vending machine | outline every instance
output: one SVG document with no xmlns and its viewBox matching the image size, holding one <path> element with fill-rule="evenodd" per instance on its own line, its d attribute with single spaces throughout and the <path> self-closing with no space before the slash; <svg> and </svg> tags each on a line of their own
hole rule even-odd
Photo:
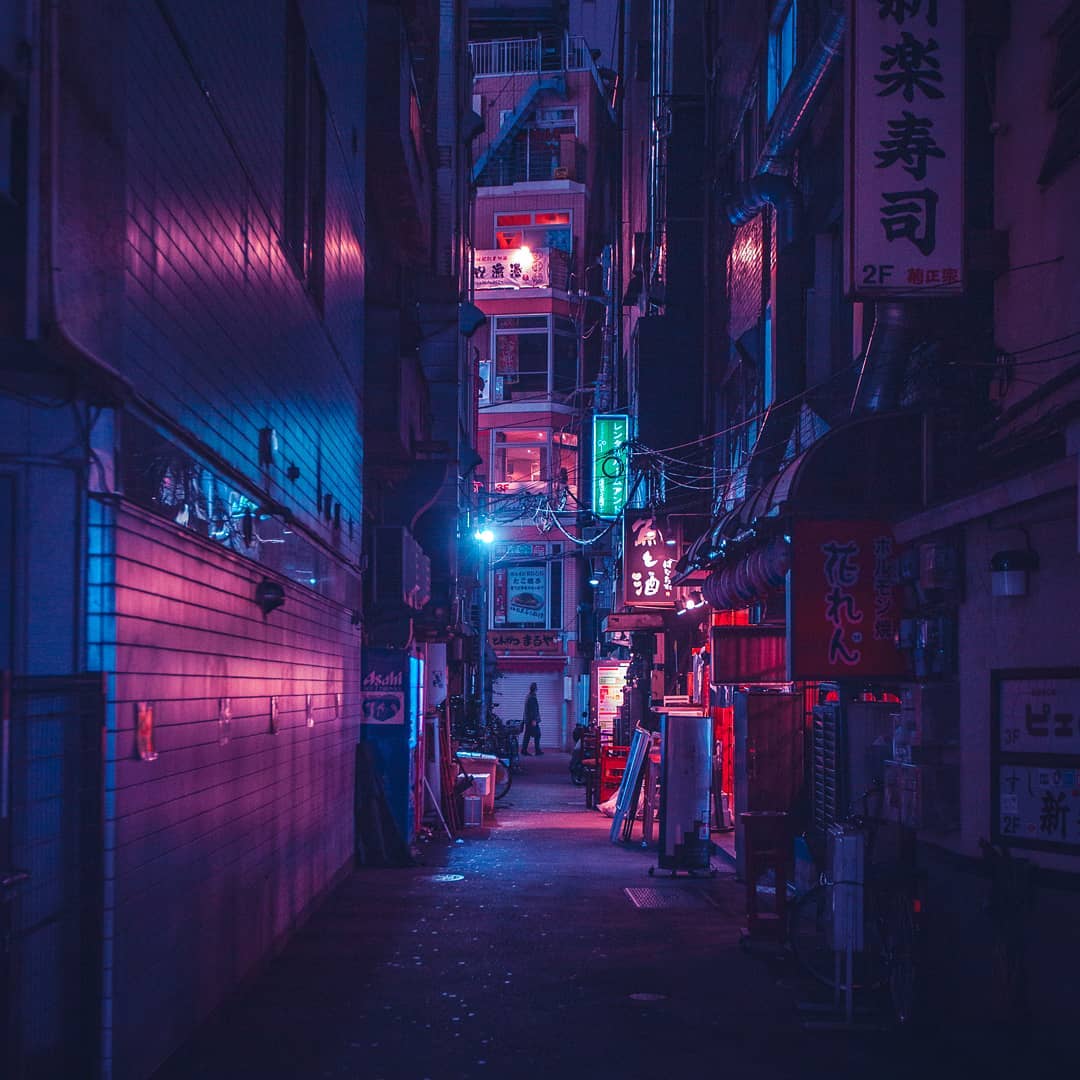
<svg viewBox="0 0 1080 1080">
<path fill-rule="evenodd" d="M 620 660 L 597 660 L 592 663 L 590 718 L 598 726 L 602 743 L 613 743 L 616 719 L 624 702 L 624 689 L 630 661 Z"/>
<path fill-rule="evenodd" d="M 388 811 L 401 839 L 409 845 L 415 837 L 418 802 L 422 806 L 423 763 L 420 758 L 421 722 L 424 704 L 424 665 L 422 659 L 405 650 L 382 648 L 367 648 L 363 654 L 360 705 L 361 721 L 360 738 L 370 751 L 374 774 L 373 785 L 380 790 L 365 793 L 376 814 L 382 806 Z"/>
</svg>

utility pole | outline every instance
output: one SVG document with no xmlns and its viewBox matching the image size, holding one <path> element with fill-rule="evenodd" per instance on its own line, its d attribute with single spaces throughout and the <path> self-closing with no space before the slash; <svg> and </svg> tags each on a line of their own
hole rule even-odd
<svg viewBox="0 0 1080 1080">
<path fill-rule="evenodd" d="M 613 406 L 613 364 L 614 324 L 613 313 L 614 295 L 612 265 L 612 245 L 604 246 L 601 256 L 602 288 L 604 307 L 601 346 L 601 362 L 597 385 L 596 403 L 598 413 L 608 413 Z"/>
</svg>

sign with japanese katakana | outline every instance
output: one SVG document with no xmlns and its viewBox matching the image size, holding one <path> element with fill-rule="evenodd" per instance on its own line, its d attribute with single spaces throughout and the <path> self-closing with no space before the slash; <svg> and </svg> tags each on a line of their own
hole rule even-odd
<svg viewBox="0 0 1080 1080">
<path fill-rule="evenodd" d="M 793 539 L 789 599 L 788 639 L 789 680 L 809 679 L 894 678 L 907 672 L 906 658 L 896 644 L 902 600 L 898 571 L 898 550 L 889 524 L 870 521 L 804 521 L 797 522 Z"/>
<path fill-rule="evenodd" d="M 616 517 L 622 510 L 628 494 L 627 463 L 628 459 L 627 444 L 629 433 L 629 417 L 624 414 L 604 414 L 595 416 L 593 420 L 593 512 L 599 517 Z"/>
<path fill-rule="evenodd" d="M 864 298 L 953 295 L 964 289 L 963 239 L 964 235 L 963 167 L 964 135 L 964 0 L 851 0 L 846 69 L 846 141 L 845 285 L 847 293 Z"/>
</svg>

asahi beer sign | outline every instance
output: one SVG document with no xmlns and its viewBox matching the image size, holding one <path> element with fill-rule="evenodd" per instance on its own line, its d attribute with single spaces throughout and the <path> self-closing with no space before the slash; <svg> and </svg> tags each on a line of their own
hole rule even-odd
<svg viewBox="0 0 1080 1080">
<path fill-rule="evenodd" d="M 850 0 L 849 45 L 846 64 L 846 204 L 845 287 L 850 294 L 869 297 L 950 295 L 963 291 L 964 0 Z"/>
<path fill-rule="evenodd" d="M 377 726 L 402 725 L 406 722 L 405 707 L 405 654 L 376 649 L 369 649 L 364 652 L 360 696 L 361 724 Z"/>
</svg>

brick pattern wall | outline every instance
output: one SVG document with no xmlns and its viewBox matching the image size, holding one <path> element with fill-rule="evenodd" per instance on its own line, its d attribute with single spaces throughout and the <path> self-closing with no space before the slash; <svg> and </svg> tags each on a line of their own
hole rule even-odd
<svg viewBox="0 0 1080 1080">
<path fill-rule="evenodd" d="M 93 504 L 91 665 L 108 669 L 106 793 L 106 1047 L 114 1077 L 142 1077 L 151 1072 L 279 941 L 351 857 L 353 842 L 353 751 L 358 735 L 359 638 L 345 611 L 300 588 L 288 588 L 285 605 L 264 620 L 252 597 L 261 574 L 256 566 L 138 511 Z M 154 701 L 154 761 L 141 761 L 135 751 L 136 702 Z M 218 713 L 220 698 L 231 699 L 232 717 L 227 744 L 222 744 Z M 280 731 L 271 732 L 270 696 L 278 696 Z M 306 697 L 312 695 L 314 726 L 307 727 Z"/>
<path fill-rule="evenodd" d="M 735 230 L 728 259 L 728 300 L 731 338 L 736 341 L 763 319 L 764 245 L 764 218 L 760 213 L 751 221 Z"/>
</svg>

